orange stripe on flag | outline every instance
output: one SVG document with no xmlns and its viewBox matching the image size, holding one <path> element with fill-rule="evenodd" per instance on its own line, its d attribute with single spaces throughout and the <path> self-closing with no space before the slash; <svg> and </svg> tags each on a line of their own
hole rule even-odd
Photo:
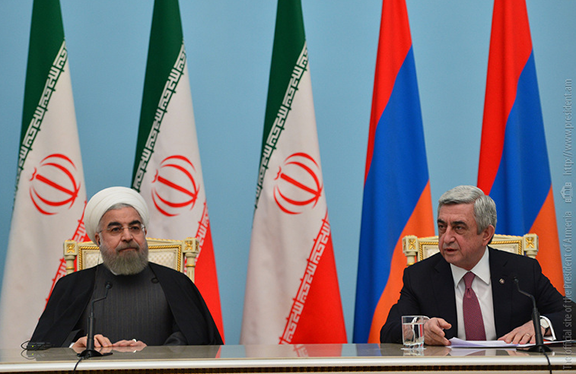
<svg viewBox="0 0 576 374">
<path fill-rule="evenodd" d="M 564 295 L 564 282 L 562 265 L 562 261 L 558 236 L 558 232 L 552 187 L 551 187 L 543 205 L 531 228 L 530 232 L 538 234 L 539 250 L 536 258 L 539 262 L 545 275 L 549 278 L 553 286 Z"/>
<path fill-rule="evenodd" d="M 391 307 L 396 303 L 399 297 L 402 286 L 402 275 L 407 263 L 406 258 L 402 250 L 402 238 L 406 235 L 429 236 L 435 235 L 434 230 L 430 188 L 430 182 L 428 182 L 422 194 L 395 247 L 391 262 L 391 266 L 389 279 L 375 310 L 368 340 L 368 343 L 380 343 L 380 331 L 386 320 Z"/>
</svg>

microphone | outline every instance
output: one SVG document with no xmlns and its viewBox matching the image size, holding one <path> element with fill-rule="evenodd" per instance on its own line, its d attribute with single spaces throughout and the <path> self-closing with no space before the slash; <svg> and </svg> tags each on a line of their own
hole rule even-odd
<svg viewBox="0 0 576 374">
<path fill-rule="evenodd" d="M 97 357 L 106 355 L 110 355 L 113 353 L 111 352 L 103 354 L 95 350 L 94 345 L 94 323 L 95 319 L 94 314 L 94 304 L 107 298 L 108 292 L 112 287 L 112 283 L 108 281 L 105 285 L 105 293 L 103 297 L 96 299 L 92 301 L 91 306 L 90 312 L 88 320 L 88 328 L 86 349 L 82 352 L 77 355 L 84 358 Z"/>
<path fill-rule="evenodd" d="M 544 345 L 543 340 L 540 321 L 540 315 L 536 303 L 534 296 L 520 289 L 519 282 L 518 278 L 514 274 L 513 278 L 517 289 L 519 293 L 528 297 L 532 300 L 533 307 L 532 314 L 532 321 L 534 326 L 535 334 L 536 345 L 528 350 L 531 351 L 536 351 L 544 353 L 545 352 L 550 352 L 551 350 L 550 348 Z"/>
</svg>

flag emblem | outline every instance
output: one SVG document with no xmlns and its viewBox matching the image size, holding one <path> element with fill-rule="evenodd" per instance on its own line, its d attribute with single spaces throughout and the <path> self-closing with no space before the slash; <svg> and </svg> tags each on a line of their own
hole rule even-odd
<svg viewBox="0 0 576 374">
<path fill-rule="evenodd" d="M 34 206 L 41 214 L 48 215 L 54 215 L 70 209 L 74 204 L 78 196 L 80 189 L 78 171 L 73 161 L 68 157 L 62 154 L 51 154 L 43 159 L 38 166 L 34 168 L 29 187 L 30 197 Z"/>
<path fill-rule="evenodd" d="M 179 215 L 184 210 L 192 210 L 197 200 L 200 188 L 197 182 L 196 169 L 193 164 L 187 157 L 180 155 L 173 155 L 162 160 L 156 172 L 152 182 L 151 195 L 153 203 L 157 210 L 164 215 L 171 217 Z"/>
<path fill-rule="evenodd" d="M 321 172 L 319 165 L 311 156 L 305 153 L 300 152 L 293 154 L 286 158 L 275 179 L 276 183 L 274 187 L 274 198 L 277 204 L 282 211 L 288 214 L 299 214 L 304 212 L 310 205 L 312 210 L 316 205 L 322 194 L 323 188 L 322 182 L 320 178 Z"/>
</svg>

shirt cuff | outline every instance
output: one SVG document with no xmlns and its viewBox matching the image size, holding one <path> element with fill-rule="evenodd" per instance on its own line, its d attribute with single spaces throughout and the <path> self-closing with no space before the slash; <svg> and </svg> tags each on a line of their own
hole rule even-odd
<svg viewBox="0 0 576 374">
<path fill-rule="evenodd" d="M 545 338 L 548 340 L 555 341 L 556 339 L 554 329 L 550 321 L 547 317 L 543 316 L 540 317 L 541 321 L 543 319 L 547 321 L 549 326 L 549 331 L 548 335 L 544 335 L 543 338 Z"/>
</svg>

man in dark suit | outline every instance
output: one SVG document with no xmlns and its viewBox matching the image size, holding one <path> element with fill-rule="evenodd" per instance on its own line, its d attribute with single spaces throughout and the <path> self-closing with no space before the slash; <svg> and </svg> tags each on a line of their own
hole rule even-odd
<svg viewBox="0 0 576 374">
<path fill-rule="evenodd" d="M 522 290 L 534 295 L 541 315 L 542 329 L 545 337 L 556 339 L 571 339 L 573 330 L 571 312 L 574 304 L 563 297 L 543 274 L 537 260 L 493 249 L 488 246 L 495 232 L 496 220 L 496 207 L 494 201 L 474 186 L 458 186 L 442 195 L 439 201 L 438 215 L 439 253 L 409 267 L 405 270 L 400 298 L 390 311 L 386 322 L 381 331 L 381 342 L 402 342 L 401 315 L 424 315 L 431 318 L 424 325 L 425 343 L 429 345 L 450 345 L 449 338 L 456 337 L 471 340 L 489 340 L 500 339 L 510 343 L 535 343 L 534 327 L 531 319 L 532 305 L 530 298 L 519 293 L 514 282 L 516 278 Z M 477 318 L 473 324 L 471 318 Z"/>
</svg>

